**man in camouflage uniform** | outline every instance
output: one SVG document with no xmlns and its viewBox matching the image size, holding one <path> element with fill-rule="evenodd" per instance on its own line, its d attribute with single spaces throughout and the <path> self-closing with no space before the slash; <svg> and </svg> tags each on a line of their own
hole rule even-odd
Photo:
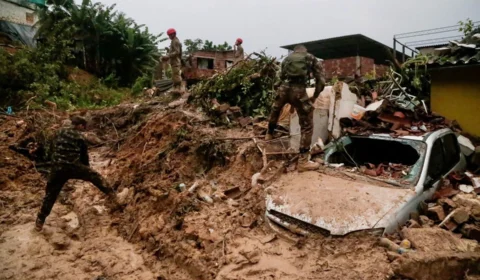
<svg viewBox="0 0 480 280">
<path fill-rule="evenodd" d="M 177 91 L 181 91 L 182 80 L 181 75 L 181 67 L 182 49 L 182 45 L 179 39 L 177 38 L 175 29 L 172 28 L 167 30 L 167 34 L 171 40 L 171 44 L 169 50 L 168 57 L 170 61 L 172 72 L 173 89 Z"/>
<path fill-rule="evenodd" d="M 238 38 L 235 43 L 234 47 L 235 51 L 235 62 L 237 63 L 240 61 L 244 60 L 244 50 L 242 46 L 243 40 L 240 38 Z"/>
<path fill-rule="evenodd" d="M 272 139 L 274 131 L 277 125 L 278 119 L 285 104 L 288 103 L 298 112 L 301 129 L 301 138 L 300 155 L 298 169 L 300 171 L 314 170 L 318 168 L 320 164 L 309 161 L 310 153 L 310 149 L 313 132 L 313 103 L 324 88 L 325 81 L 322 64 L 312 55 L 308 53 L 306 48 L 302 45 L 299 45 L 294 48 L 294 52 L 289 55 L 282 63 L 280 73 L 281 84 L 277 91 L 277 95 L 272 110 L 269 120 L 268 131 L 265 140 L 267 141 Z M 311 73 L 316 81 L 314 96 L 310 99 L 307 94 L 306 89 L 306 85 Z"/>
<path fill-rule="evenodd" d="M 53 206 L 64 184 L 70 179 L 77 179 L 90 182 L 96 186 L 99 190 L 108 195 L 109 200 L 115 207 L 119 206 L 115 193 L 113 189 L 108 186 L 100 174 L 89 167 L 89 160 L 87 144 L 82 136 L 79 132 L 86 129 L 86 120 L 77 116 L 72 118 L 72 124 L 73 128 L 67 128 L 59 130 L 53 142 L 53 150 L 52 159 L 53 165 L 47 182 L 46 191 L 42 206 L 38 214 L 35 227 L 36 231 L 41 231 L 47 217 L 50 213 Z"/>
</svg>

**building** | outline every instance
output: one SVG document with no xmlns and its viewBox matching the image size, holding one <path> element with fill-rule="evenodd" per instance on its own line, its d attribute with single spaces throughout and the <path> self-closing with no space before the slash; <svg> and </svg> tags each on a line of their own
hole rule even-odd
<svg viewBox="0 0 480 280">
<path fill-rule="evenodd" d="M 302 43 L 308 50 L 312 54 L 318 58 L 323 59 L 324 67 L 327 81 L 335 77 L 342 79 L 349 77 L 371 75 L 375 77 L 382 76 L 388 69 L 389 65 L 388 61 L 392 61 L 393 57 L 393 49 L 381 43 L 361 34 L 350 35 L 313 41 L 282 46 L 282 48 L 292 51 L 295 46 Z M 396 50 L 396 59 L 401 60 L 403 55 Z"/>
<path fill-rule="evenodd" d="M 428 63 L 428 70 L 431 77 L 431 107 L 432 111 L 440 114 L 449 119 L 456 120 L 461 126 L 463 131 L 477 137 L 480 137 L 480 37 L 480 28 L 475 33 L 460 42 L 452 41 L 447 47 L 437 48 L 433 56 Z"/>
<path fill-rule="evenodd" d="M 32 47 L 36 45 L 34 39 L 35 31 L 34 24 L 38 21 L 38 17 L 35 12 L 38 5 L 45 5 L 45 0 L 0 0 L 0 44 L 4 47 L 11 47 L 19 44 Z"/>
<path fill-rule="evenodd" d="M 190 56 L 187 60 L 187 66 L 183 70 L 184 77 L 188 81 L 192 81 L 199 80 L 210 77 L 217 71 L 222 71 L 227 69 L 233 65 L 234 61 L 234 51 L 197 51 Z"/>
</svg>

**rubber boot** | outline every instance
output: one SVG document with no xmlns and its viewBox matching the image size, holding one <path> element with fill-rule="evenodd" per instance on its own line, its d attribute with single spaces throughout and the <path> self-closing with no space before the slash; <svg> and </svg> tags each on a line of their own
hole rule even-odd
<svg viewBox="0 0 480 280">
<path fill-rule="evenodd" d="M 309 159 L 310 154 L 308 153 L 301 153 L 299 157 L 297 168 L 298 172 L 313 171 L 319 169 L 320 165 L 319 163 L 311 161 Z"/>
<path fill-rule="evenodd" d="M 37 218 L 35 224 L 35 231 L 40 232 L 42 231 L 44 223 L 42 222 L 41 221 L 41 220 Z"/>
</svg>

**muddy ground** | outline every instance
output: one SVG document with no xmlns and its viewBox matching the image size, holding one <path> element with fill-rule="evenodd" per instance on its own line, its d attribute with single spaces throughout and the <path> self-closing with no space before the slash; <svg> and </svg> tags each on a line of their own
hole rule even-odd
<svg viewBox="0 0 480 280">
<path fill-rule="evenodd" d="M 172 109 L 162 99 L 138 104 L 131 103 L 101 110 L 76 112 L 90 120 L 91 133 L 87 137 L 91 143 L 90 152 L 92 168 L 103 174 L 120 195 L 126 206 L 123 210 L 111 213 L 105 205 L 105 196 L 87 182 L 69 181 L 57 201 L 42 233 L 33 232 L 34 219 L 41 203 L 46 182 L 42 166 L 7 148 L 12 144 L 32 136 L 38 139 L 47 138 L 56 129 L 66 124 L 68 117 L 65 113 L 39 112 L 23 112 L 16 116 L 0 116 L 0 279 L 402 279 L 407 276 L 420 279 L 455 279 L 445 274 L 445 278 L 429 278 L 427 272 L 457 261 L 460 253 L 470 261 L 478 258 L 475 247 L 460 251 L 454 246 L 441 261 L 403 257 L 393 262 L 383 247 L 378 246 L 378 237 L 366 234 L 337 238 L 318 236 L 306 239 L 289 237 L 272 230 L 264 218 L 264 190 L 276 180 L 275 176 L 263 184 L 251 185 L 251 177 L 264 167 L 262 157 L 252 140 L 231 141 L 227 138 L 253 136 L 257 131 L 248 126 L 243 128 L 237 125 L 218 127 L 208 118 L 194 108 L 184 105 Z M 281 174 L 274 168 L 282 165 L 286 158 L 277 158 L 277 163 L 266 173 Z M 460 279 L 466 276 L 473 280 L 471 267 L 466 265 Z M 192 193 L 187 190 L 196 183 L 198 189 Z M 213 203 L 204 200 L 205 194 L 212 198 Z"/>
</svg>

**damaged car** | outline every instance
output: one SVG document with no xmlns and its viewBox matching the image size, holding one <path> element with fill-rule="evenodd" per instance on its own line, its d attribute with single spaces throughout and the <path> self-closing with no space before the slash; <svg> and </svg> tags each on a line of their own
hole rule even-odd
<svg viewBox="0 0 480 280">
<path fill-rule="evenodd" d="M 466 160 L 462 153 L 455 133 L 449 129 L 443 129 L 420 136 L 409 136 L 393 137 L 388 134 L 373 134 L 369 136 L 344 136 L 328 144 L 324 149 L 323 160 L 327 168 L 319 172 L 292 173 L 284 175 L 275 184 L 274 191 L 266 196 L 266 218 L 275 227 L 280 226 L 298 234 L 307 235 L 313 232 L 326 235 L 341 236 L 355 232 L 364 231 L 381 234 L 394 232 L 408 220 L 412 212 L 417 212 L 420 203 L 431 198 L 439 186 L 442 179 L 453 171 L 460 171 L 466 169 Z"/>
</svg>

